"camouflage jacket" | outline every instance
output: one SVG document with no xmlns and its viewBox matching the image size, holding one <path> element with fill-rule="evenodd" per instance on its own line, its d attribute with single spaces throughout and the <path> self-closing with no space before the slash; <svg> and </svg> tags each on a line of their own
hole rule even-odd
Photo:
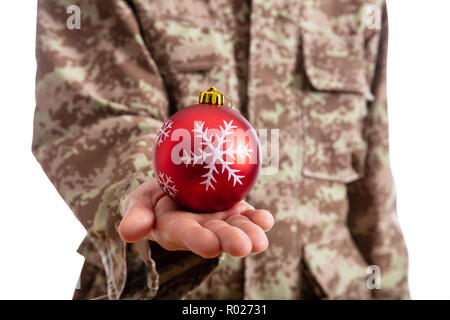
<svg viewBox="0 0 450 320">
<path fill-rule="evenodd" d="M 386 95 L 387 16 L 384 0 L 217 0 L 113 0 L 89 1 L 42 0 L 38 3 L 36 101 L 33 152 L 51 181 L 86 229 L 88 234 L 78 250 L 86 259 L 75 298 L 146 299 L 181 298 L 246 299 L 305 299 L 316 298 L 335 299 L 408 298 L 407 253 L 396 215 L 396 196 L 389 164 L 388 125 Z M 129 192 L 153 175 L 151 164 L 152 145 L 159 128 L 168 117 L 179 109 L 195 103 L 199 93 L 212 85 L 227 93 L 255 128 L 279 129 L 280 153 L 279 170 L 271 175 L 263 175 L 246 200 L 254 206 L 270 210 L 275 216 L 275 225 L 268 235 L 270 245 L 266 252 L 241 259 L 224 255 L 215 259 L 203 259 L 189 252 L 167 252 L 153 242 L 123 243 L 116 230 L 121 220 L 120 204 Z M 81 14 L 80 29 L 67 28 L 67 6 L 77 3 Z M 382 288 L 371 290 L 367 284 L 368 266 L 379 266 Z M 381 27 L 369 27 L 366 14 L 372 5 L 381 8 Z"/>
</svg>

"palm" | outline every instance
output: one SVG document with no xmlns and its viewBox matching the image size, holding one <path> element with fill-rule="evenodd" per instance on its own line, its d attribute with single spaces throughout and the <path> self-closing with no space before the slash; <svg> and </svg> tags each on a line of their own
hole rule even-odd
<svg viewBox="0 0 450 320">
<path fill-rule="evenodd" d="M 237 204 L 232 208 L 221 212 L 198 214 L 182 210 L 169 198 L 163 194 L 155 181 L 150 181 L 142 185 L 131 194 L 126 201 L 125 210 L 129 212 L 124 218 L 119 229 L 120 234 L 125 241 L 136 241 L 144 237 L 157 242 L 167 250 L 188 250 L 205 257 L 215 257 L 223 251 L 235 256 L 245 256 L 252 252 L 260 252 L 266 249 L 268 244 L 267 238 L 263 230 L 267 231 L 273 224 L 273 217 L 265 210 L 256 210 L 244 201 Z"/>
</svg>

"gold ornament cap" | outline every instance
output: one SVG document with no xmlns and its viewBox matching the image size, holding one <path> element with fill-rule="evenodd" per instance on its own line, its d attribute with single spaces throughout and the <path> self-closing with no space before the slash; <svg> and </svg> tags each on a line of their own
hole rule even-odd
<svg viewBox="0 0 450 320">
<path fill-rule="evenodd" d="M 204 91 L 201 92 L 199 96 L 199 103 L 202 104 L 213 104 L 219 106 L 223 105 L 224 103 L 224 98 L 228 98 L 226 99 L 230 101 L 230 107 L 232 107 L 232 102 L 230 98 L 226 95 L 224 93 L 220 92 L 214 87 L 210 87 L 208 90 Z"/>
</svg>

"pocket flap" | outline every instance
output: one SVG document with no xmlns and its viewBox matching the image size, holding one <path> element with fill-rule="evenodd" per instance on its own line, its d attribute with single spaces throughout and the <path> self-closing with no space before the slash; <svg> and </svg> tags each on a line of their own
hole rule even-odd
<svg viewBox="0 0 450 320">
<path fill-rule="evenodd" d="M 373 100 L 373 95 L 368 84 L 364 59 L 364 39 L 362 35 L 334 35 L 332 36 L 308 33 L 302 34 L 303 46 L 303 51 L 305 63 L 305 71 L 308 79 L 313 88 L 320 91 L 337 91 L 362 94 L 368 100 Z"/>
<path fill-rule="evenodd" d="M 205 45 L 196 45 L 190 44 L 183 46 L 178 46 L 170 53 L 171 57 L 169 62 L 171 67 L 175 69 L 179 72 L 198 72 L 207 71 L 220 64 L 223 60 L 213 47 Z"/>
</svg>

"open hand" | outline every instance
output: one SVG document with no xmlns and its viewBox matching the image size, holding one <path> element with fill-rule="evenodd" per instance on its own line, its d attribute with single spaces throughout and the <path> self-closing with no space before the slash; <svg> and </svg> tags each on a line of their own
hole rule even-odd
<svg viewBox="0 0 450 320">
<path fill-rule="evenodd" d="M 268 240 L 264 231 L 268 231 L 273 225 L 274 220 L 271 214 L 266 210 L 256 210 L 243 200 L 228 210 L 212 213 L 195 213 L 182 210 L 167 196 L 163 192 L 158 185 L 155 178 L 144 183 L 128 195 L 122 207 L 124 215 L 118 230 L 122 239 L 127 242 L 135 242 L 145 238 L 156 242 L 165 249 L 170 251 L 181 250 L 191 251 L 205 258 L 217 257 L 222 251 L 234 256 L 242 257 L 252 253 L 263 252 L 268 246 Z"/>
</svg>

